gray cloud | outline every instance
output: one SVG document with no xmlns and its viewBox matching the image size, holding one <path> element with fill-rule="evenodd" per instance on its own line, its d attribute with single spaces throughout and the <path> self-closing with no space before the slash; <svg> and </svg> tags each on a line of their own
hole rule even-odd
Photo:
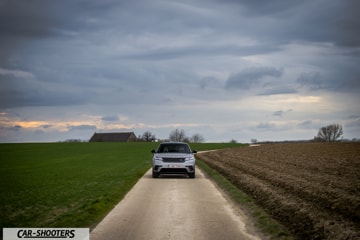
<svg viewBox="0 0 360 240">
<path fill-rule="evenodd" d="M 269 67 L 251 67 L 253 68 L 248 68 L 243 70 L 237 74 L 229 77 L 226 83 L 225 87 L 229 89 L 232 88 L 247 90 L 255 86 L 259 83 L 259 80 L 265 77 L 279 77 L 281 76 L 283 71 L 275 68 Z"/>
<path fill-rule="evenodd" d="M 11 127 L 8 129 L 14 131 L 20 131 L 18 130 L 22 129 L 22 127 L 18 125 Z"/>
<path fill-rule="evenodd" d="M 220 88 L 222 84 L 221 83 L 218 78 L 212 77 L 205 77 L 201 79 L 200 79 L 198 83 L 201 89 L 214 88 Z"/>
<path fill-rule="evenodd" d="M 260 123 L 256 126 L 257 127 L 255 128 L 268 130 L 276 128 L 276 124 L 272 123 L 268 123 L 264 122 L 265 123 Z"/>
<path fill-rule="evenodd" d="M 306 120 L 302 122 L 297 125 L 301 127 L 304 128 L 313 128 L 313 121 L 309 120 Z"/>
<path fill-rule="evenodd" d="M 348 119 L 360 119 L 360 115 L 350 115 L 349 117 L 348 115 Z"/>
<path fill-rule="evenodd" d="M 301 87 L 305 87 L 310 89 L 311 90 L 318 90 L 324 88 L 324 83 L 322 79 L 320 74 L 317 72 L 313 72 L 309 73 L 303 73 L 298 77 L 296 81 Z"/>
<path fill-rule="evenodd" d="M 277 0 L 269 2 L 263 2 L 260 4 L 256 1 L 235 1 L 229 0 L 237 5 L 240 11 L 246 14 L 250 17 L 254 16 L 272 19 L 274 24 L 269 28 L 268 24 L 264 24 L 256 29 L 264 32 L 268 38 L 272 39 L 277 38 L 287 41 L 291 41 L 298 40 L 316 42 L 331 42 L 340 46 L 347 46 L 351 47 L 360 46 L 360 37 L 357 33 L 357 27 L 360 23 L 360 18 L 357 10 L 360 6 L 360 2 L 356 0 L 342 1 L 335 1 L 319 0 L 315 1 L 307 0 L 299 2 L 291 2 L 284 0 Z M 285 23 L 281 19 L 288 19 Z M 274 32 L 270 34 L 269 30 Z"/>
<path fill-rule="evenodd" d="M 74 130 L 78 130 L 82 131 L 85 130 L 85 131 L 90 130 L 96 130 L 96 126 L 92 125 L 78 125 L 76 126 L 69 126 L 68 129 L 72 131 Z"/>
<path fill-rule="evenodd" d="M 278 84 L 274 84 L 269 87 L 264 87 L 262 91 L 256 95 L 263 96 L 270 95 L 274 95 L 291 94 L 298 93 L 298 92 L 294 87 L 290 86 L 282 85 Z"/>
<path fill-rule="evenodd" d="M 107 122 L 118 121 L 119 119 L 119 117 L 115 115 L 111 115 L 113 116 L 105 116 L 101 118 L 103 122 L 104 121 L 109 121 Z"/>
<path fill-rule="evenodd" d="M 276 111 L 271 115 L 276 116 L 282 116 L 284 112 L 281 110 L 277 111 Z"/>
<path fill-rule="evenodd" d="M 271 115 L 276 116 L 280 116 L 280 117 L 287 113 L 294 111 L 291 109 L 289 109 L 285 111 L 284 110 L 280 110 L 273 112 L 273 114 Z"/>
<path fill-rule="evenodd" d="M 69 89 L 63 86 L 59 88 L 55 83 L 54 88 L 46 87 L 39 82 L 35 80 L 18 79 L 14 78 L 15 79 L 2 78 L 0 74 L 0 82 L 1 86 L 0 91 L 0 108 L 7 108 L 29 106 L 53 106 L 74 105 L 84 103 L 86 96 L 77 91 L 74 91 L 74 89 Z"/>
<path fill-rule="evenodd" d="M 311 72 L 301 73 L 300 76 L 296 79 L 296 83 L 300 88 L 310 91 L 317 91 L 321 90 L 330 91 L 337 91 L 345 92 L 353 94 L 358 92 L 360 89 L 360 82 L 358 79 L 359 70 L 349 62 L 347 66 L 336 63 L 327 63 L 329 64 L 322 67 L 324 73 L 315 72 Z M 356 61 L 356 59 L 353 60 Z"/>
<path fill-rule="evenodd" d="M 23 38 L 21 37 L 30 38 L 41 38 L 51 36 L 55 33 L 51 31 L 52 26 L 56 25 L 57 20 L 51 16 L 54 15 L 48 15 L 49 9 L 45 8 L 50 6 L 47 4 L 38 4 L 42 1 L 36 1 L 31 3 L 27 1 L 9 1 L 2 5 L 0 9 L 0 28 L 3 37 L 10 37 Z"/>
<path fill-rule="evenodd" d="M 347 79 L 343 81 L 343 82 L 339 84 L 338 88 L 335 90 L 337 90 L 349 93 L 358 94 L 360 90 L 360 81 L 359 79 L 354 77 L 354 78 Z"/>
<path fill-rule="evenodd" d="M 360 9 L 360 2 L 356 0 L 348 0 L 350 1 L 346 1 L 342 4 L 346 5 L 342 8 L 344 14 L 341 17 L 339 21 L 336 25 L 340 31 L 341 34 L 337 34 L 338 40 L 337 38 L 337 43 L 344 46 L 355 47 L 359 47 L 360 45 L 360 37 L 358 33 L 358 27 L 360 24 L 360 18 L 358 13 L 358 9 Z"/>
<path fill-rule="evenodd" d="M 345 127 L 356 130 L 357 129 L 360 127 L 360 117 L 359 119 L 355 119 L 350 121 L 345 124 Z"/>
<path fill-rule="evenodd" d="M 232 45 L 208 45 L 202 42 L 201 45 L 193 45 L 182 47 L 173 47 L 171 48 L 167 47 L 163 47 L 155 49 L 149 50 L 139 53 L 134 53 L 122 56 L 119 56 L 119 59 L 131 59 L 152 60 L 150 61 L 159 60 L 173 59 L 184 58 L 194 56 L 211 56 L 216 55 L 220 56 L 222 55 L 239 56 L 243 56 L 243 57 L 261 53 L 261 54 L 274 52 L 279 50 L 279 48 L 272 46 L 267 45 L 259 46 L 247 46 L 247 47 Z"/>
</svg>

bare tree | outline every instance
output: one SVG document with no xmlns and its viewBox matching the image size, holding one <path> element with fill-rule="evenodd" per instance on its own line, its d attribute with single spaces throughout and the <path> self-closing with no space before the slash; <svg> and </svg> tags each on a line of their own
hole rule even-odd
<svg viewBox="0 0 360 240">
<path fill-rule="evenodd" d="M 145 131 L 147 132 L 144 132 L 141 138 L 143 141 L 147 142 L 151 142 L 155 140 L 156 139 L 154 134 L 153 134 L 149 131 Z"/>
<path fill-rule="evenodd" d="M 332 124 L 327 126 L 326 126 L 319 129 L 317 136 L 315 139 L 319 141 L 328 142 L 334 142 L 338 140 L 343 134 L 343 130 L 341 125 L 339 124 Z"/>
<path fill-rule="evenodd" d="M 186 140 L 187 138 L 185 134 L 185 132 L 182 128 L 181 130 L 177 128 L 178 129 L 176 129 L 171 132 L 169 136 L 169 140 L 172 141 L 181 142 Z"/>
<path fill-rule="evenodd" d="M 204 137 L 201 135 L 201 134 L 197 133 L 193 135 L 190 140 L 192 141 L 190 142 L 197 143 L 201 143 L 205 141 Z"/>
</svg>

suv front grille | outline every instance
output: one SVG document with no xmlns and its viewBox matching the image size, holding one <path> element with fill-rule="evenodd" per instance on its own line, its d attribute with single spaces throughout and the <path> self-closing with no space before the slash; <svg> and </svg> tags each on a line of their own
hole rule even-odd
<svg viewBox="0 0 360 240">
<path fill-rule="evenodd" d="M 163 162 L 175 162 L 173 163 L 178 162 L 185 162 L 185 158 L 163 158 Z"/>
</svg>

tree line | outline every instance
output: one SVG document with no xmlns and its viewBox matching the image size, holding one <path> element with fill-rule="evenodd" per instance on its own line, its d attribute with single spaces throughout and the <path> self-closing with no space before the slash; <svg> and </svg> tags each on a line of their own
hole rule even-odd
<svg viewBox="0 0 360 240">
<path fill-rule="evenodd" d="M 343 136 L 343 130 L 342 125 L 338 124 L 330 124 L 319 129 L 317 134 L 312 141 L 319 142 L 335 142 L 341 140 L 340 138 Z M 169 135 L 168 139 L 164 139 L 164 141 L 187 142 L 200 143 L 205 142 L 205 138 L 199 133 L 194 134 L 190 137 L 188 137 L 183 129 L 178 129 L 178 128 L 171 131 Z M 147 131 L 138 137 L 138 141 L 151 142 L 157 140 L 155 135 L 149 131 Z M 256 143 L 259 142 L 255 139 L 251 139 L 251 143 Z M 236 140 L 232 140 L 229 142 L 236 142 Z"/>
<path fill-rule="evenodd" d="M 170 132 L 168 139 L 164 139 L 167 140 L 177 142 L 185 142 L 200 143 L 205 142 L 205 139 L 201 134 L 197 133 L 194 134 L 190 137 L 188 137 L 183 129 L 178 129 L 178 128 Z M 139 141 L 150 142 L 157 140 L 155 135 L 149 131 L 147 131 L 138 137 L 138 139 Z"/>
</svg>

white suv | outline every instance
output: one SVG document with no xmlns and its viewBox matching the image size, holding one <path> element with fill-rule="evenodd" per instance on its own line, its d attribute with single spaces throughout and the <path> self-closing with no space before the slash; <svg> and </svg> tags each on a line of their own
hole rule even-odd
<svg viewBox="0 0 360 240">
<path fill-rule="evenodd" d="M 161 174 L 187 174 L 191 178 L 195 178 L 195 159 L 194 155 L 197 151 L 194 150 L 192 151 L 187 143 L 177 142 L 164 142 L 166 143 L 161 143 L 156 151 L 154 150 L 150 151 L 154 154 L 152 161 L 152 177 L 157 178 Z"/>
</svg>

